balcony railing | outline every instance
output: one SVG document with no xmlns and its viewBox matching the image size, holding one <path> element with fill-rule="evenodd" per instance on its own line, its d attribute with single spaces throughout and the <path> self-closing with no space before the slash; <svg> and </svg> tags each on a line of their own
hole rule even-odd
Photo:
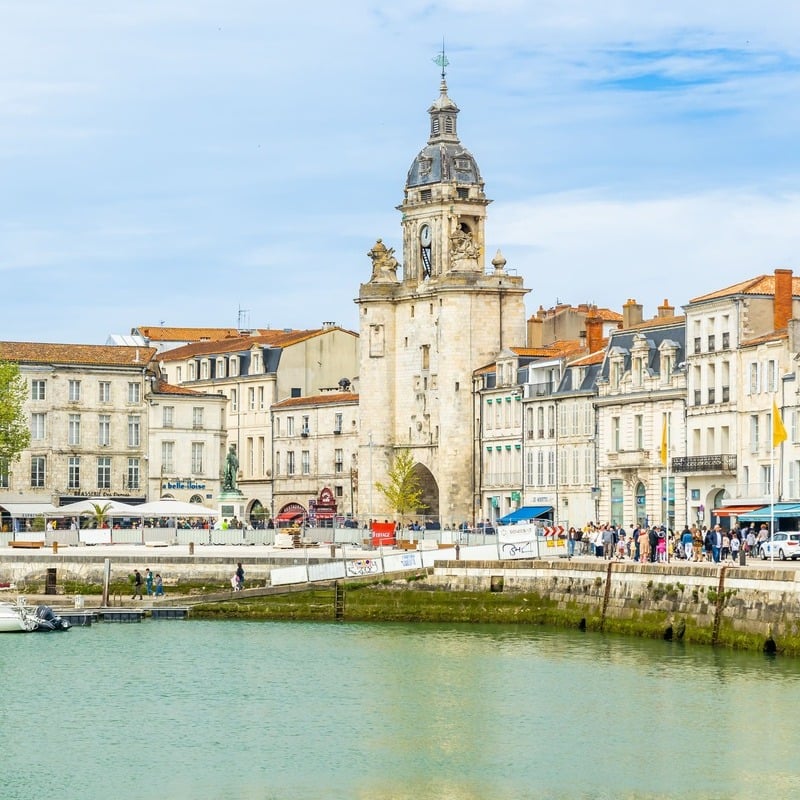
<svg viewBox="0 0 800 800">
<path fill-rule="evenodd" d="M 734 454 L 722 454 L 718 455 L 708 455 L 698 456 L 676 457 L 672 459 L 672 470 L 676 473 L 705 472 L 721 472 L 728 473 L 735 472 L 737 468 L 737 456 Z"/>
</svg>

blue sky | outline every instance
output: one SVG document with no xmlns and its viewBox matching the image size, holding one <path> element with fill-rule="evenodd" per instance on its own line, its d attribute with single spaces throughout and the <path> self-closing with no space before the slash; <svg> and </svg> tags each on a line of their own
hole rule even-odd
<svg viewBox="0 0 800 800">
<path fill-rule="evenodd" d="M 3 0 L 0 34 L 0 270 L 4 297 L 0 339 L 97 343 L 139 324 L 236 326 L 240 307 L 251 327 L 317 327 L 328 319 L 355 330 L 357 286 L 371 274 L 367 253 L 378 236 L 401 252 L 399 204 L 408 167 L 428 136 L 427 108 L 437 95 L 439 76 L 432 59 L 446 38 L 449 93 L 460 107 L 459 136 L 478 161 L 491 203 L 487 228 L 487 264 L 498 247 L 529 288 L 528 312 L 560 302 L 592 302 L 618 310 L 629 296 L 639 300 L 650 317 L 665 297 L 678 307 L 696 295 L 781 267 L 800 269 L 800 3 L 774 2 L 509 0 L 266 3 L 253 0 L 168 0 L 116 3 L 105 0 Z"/>
</svg>

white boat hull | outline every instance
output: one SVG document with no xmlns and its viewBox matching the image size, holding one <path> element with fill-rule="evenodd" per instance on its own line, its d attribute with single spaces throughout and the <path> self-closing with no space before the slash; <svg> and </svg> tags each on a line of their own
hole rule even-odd
<svg viewBox="0 0 800 800">
<path fill-rule="evenodd" d="M 0 633 L 7 632 L 30 632 L 35 631 L 38 625 L 35 615 L 23 602 L 13 603 L 0 603 Z"/>
</svg>

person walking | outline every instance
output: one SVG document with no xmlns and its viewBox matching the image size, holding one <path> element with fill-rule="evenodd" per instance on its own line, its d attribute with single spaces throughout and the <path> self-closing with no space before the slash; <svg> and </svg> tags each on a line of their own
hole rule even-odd
<svg viewBox="0 0 800 800">
<path fill-rule="evenodd" d="M 684 556 L 688 562 L 693 559 L 693 535 L 687 524 L 682 532 L 681 541 L 683 548 Z"/>
<path fill-rule="evenodd" d="M 139 599 L 143 599 L 142 596 L 142 588 L 143 582 L 142 575 L 137 568 L 134 573 L 134 577 L 133 584 L 134 589 L 132 599 L 135 599 L 138 594 Z"/>
<path fill-rule="evenodd" d="M 235 573 L 237 581 L 238 586 L 238 590 L 244 589 L 244 582 L 245 576 L 243 567 L 241 562 L 238 562 L 237 567 L 236 573 Z"/>
<path fill-rule="evenodd" d="M 152 573 L 149 568 L 146 568 L 145 575 L 145 586 L 148 597 L 152 596 L 153 592 L 153 584 L 154 578 Z"/>
<path fill-rule="evenodd" d="M 160 574 L 155 574 L 155 597 L 163 597 L 164 595 L 163 581 Z"/>
</svg>

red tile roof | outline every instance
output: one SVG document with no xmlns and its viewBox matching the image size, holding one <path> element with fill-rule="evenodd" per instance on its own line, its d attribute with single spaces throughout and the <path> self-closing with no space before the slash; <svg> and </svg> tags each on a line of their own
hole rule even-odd
<svg viewBox="0 0 800 800">
<path fill-rule="evenodd" d="M 146 326 L 137 326 L 132 331 L 152 341 L 183 341 L 218 340 L 239 335 L 239 330 L 235 328 L 214 328 Z M 254 331 L 258 334 L 262 331 Z"/>
<path fill-rule="evenodd" d="M 788 339 L 788 329 L 780 329 L 782 330 L 773 331 L 746 341 L 740 341 L 740 348 L 755 346 L 773 341 L 778 341 Z"/>
<path fill-rule="evenodd" d="M 606 351 L 604 349 L 567 363 L 569 367 L 573 367 L 588 366 L 600 363 L 604 360 Z"/>
<path fill-rule="evenodd" d="M 104 366 L 127 366 L 143 368 L 149 364 L 157 352 L 155 348 L 126 346 L 19 342 L 0 342 L 0 359 L 9 361 L 40 364 Z"/>
<path fill-rule="evenodd" d="M 713 292 L 692 299 L 690 303 L 695 303 L 732 296 L 743 294 L 750 295 L 756 295 L 775 296 L 775 275 L 771 275 L 761 275 Z M 800 296 L 800 277 L 792 277 L 792 292 L 795 297 Z"/>
<path fill-rule="evenodd" d="M 276 348 L 284 348 L 316 337 L 334 331 L 340 331 L 354 336 L 358 336 L 354 332 L 337 327 L 319 329 L 303 330 L 280 330 L 264 331 L 257 335 L 251 336 L 247 335 L 231 337 L 218 340 L 193 342 L 161 353 L 160 359 L 166 362 L 178 361 L 196 356 L 242 352 L 254 346 L 264 346 Z"/>
<path fill-rule="evenodd" d="M 272 405 L 272 409 L 280 409 L 293 407 L 323 405 L 333 405 L 346 403 L 350 402 L 355 404 L 359 399 L 359 395 L 355 393 L 341 392 L 331 392 L 317 395 L 289 398 Z"/>
<path fill-rule="evenodd" d="M 225 396 L 214 393 L 207 393 L 168 383 L 160 379 L 155 386 L 153 392 L 155 394 L 179 395 L 204 396 L 210 396 L 223 398 Z"/>
</svg>

